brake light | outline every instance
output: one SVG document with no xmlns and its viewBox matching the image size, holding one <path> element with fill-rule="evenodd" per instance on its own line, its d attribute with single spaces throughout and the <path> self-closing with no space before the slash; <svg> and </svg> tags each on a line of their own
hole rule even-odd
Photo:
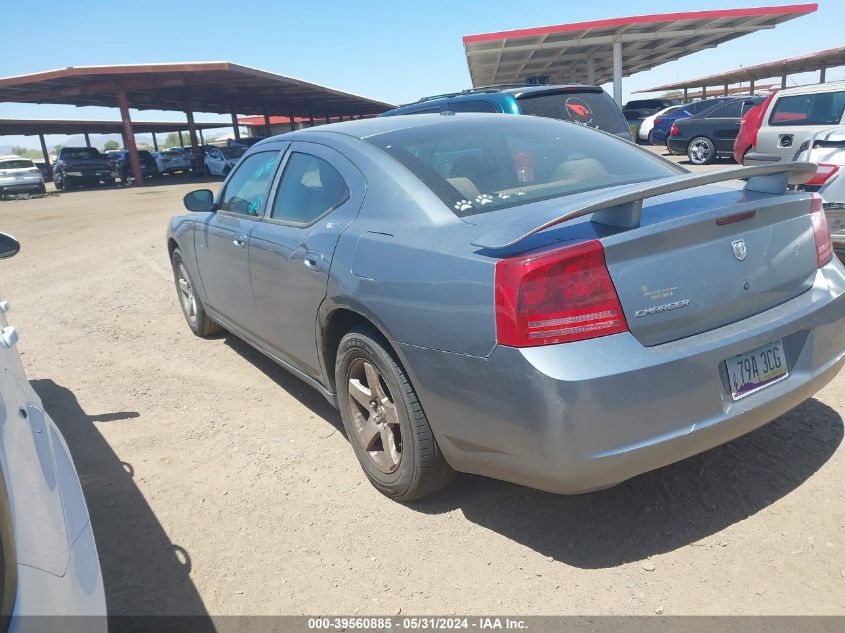
<svg viewBox="0 0 845 633">
<path fill-rule="evenodd" d="M 679 129 L 676 123 L 673 123 L 670 131 L 670 135 L 679 135 Z"/>
<path fill-rule="evenodd" d="M 654 124 L 656 125 L 661 123 L 664 119 L 661 117 L 657 117 L 656 119 L 655 117 Z"/>
<path fill-rule="evenodd" d="M 499 261 L 496 266 L 495 294 L 496 308 L 497 339 L 500 344 L 518 347 L 535 346 L 584 340 L 627 331 L 627 326 L 620 302 L 605 262 L 604 250 L 600 242 L 593 240 L 566 247 Z"/>
<path fill-rule="evenodd" d="M 818 170 L 811 180 L 806 183 L 808 185 L 823 185 L 831 178 L 839 172 L 841 166 L 830 164 L 819 163 L 817 166 Z"/>
<path fill-rule="evenodd" d="M 829 228 L 823 206 L 823 200 L 821 196 L 814 194 L 811 203 L 811 219 L 813 228 L 817 260 L 817 268 L 826 264 L 832 259 L 833 249 Z"/>
</svg>

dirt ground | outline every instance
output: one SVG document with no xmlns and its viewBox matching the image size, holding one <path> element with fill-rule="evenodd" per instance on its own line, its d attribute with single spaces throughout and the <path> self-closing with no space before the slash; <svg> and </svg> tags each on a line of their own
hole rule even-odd
<svg viewBox="0 0 845 633">
<path fill-rule="evenodd" d="M 524 614 L 845 614 L 845 450 L 842 446 L 845 374 L 812 399 L 771 424 L 728 445 L 601 492 L 573 497 L 555 496 L 475 476 L 462 476 L 445 492 L 409 506 L 388 501 L 367 483 L 343 434 L 339 416 L 320 395 L 230 335 L 204 341 L 190 334 L 178 306 L 165 246 L 166 219 L 181 212 L 181 196 L 198 185 L 191 183 L 79 192 L 0 203 L 0 228 L 22 240 L 20 256 L 0 263 L 0 297 L 11 301 L 10 321 L 21 333 L 19 346 L 31 381 L 66 437 L 81 475 L 101 558 L 109 611 L 114 614 Z"/>
</svg>

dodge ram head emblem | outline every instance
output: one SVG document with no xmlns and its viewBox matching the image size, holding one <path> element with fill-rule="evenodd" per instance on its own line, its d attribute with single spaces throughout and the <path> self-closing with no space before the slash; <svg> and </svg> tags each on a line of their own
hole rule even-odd
<svg viewBox="0 0 845 633">
<path fill-rule="evenodd" d="M 732 242 L 733 253 L 737 260 L 742 261 L 746 258 L 747 252 L 747 248 L 746 243 L 744 239 L 740 239 Z"/>
</svg>

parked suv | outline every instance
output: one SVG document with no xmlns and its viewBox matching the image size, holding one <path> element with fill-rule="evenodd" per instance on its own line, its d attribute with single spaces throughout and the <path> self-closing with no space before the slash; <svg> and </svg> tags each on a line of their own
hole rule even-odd
<svg viewBox="0 0 845 633">
<path fill-rule="evenodd" d="M 143 179 L 148 179 L 157 177 L 160 175 L 156 160 L 150 152 L 146 150 L 139 150 L 138 153 Z M 127 184 L 132 176 L 132 168 L 128 150 L 121 150 L 114 155 L 114 164 L 120 176 L 122 183 Z"/>
<path fill-rule="evenodd" d="M 781 90 L 772 98 L 762 118 L 755 145 L 742 161 L 746 165 L 755 165 L 791 160 L 800 146 L 813 135 L 837 125 L 845 123 L 845 82 L 832 82 Z"/>
<path fill-rule="evenodd" d="M 0 157 L 0 200 L 10 194 L 26 193 L 45 194 L 44 180 L 40 171 L 30 159 L 16 156 Z"/>
<path fill-rule="evenodd" d="M 568 121 L 598 129 L 632 141 L 631 131 L 620 109 L 613 99 L 599 87 L 575 84 L 569 85 L 502 87 L 489 87 L 424 98 L 415 103 L 402 106 L 384 113 L 380 116 L 434 113 L 445 111 L 460 112 L 480 112 L 536 115 Z"/>
<path fill-rule="evenodd" d="M 111 163 L 107 157 L 99 152 L 96 148 L 88 147 L 63 147 L 57 157 L 54 170 L 54 182 L 57 190 L 68 190 L 77 185 L 96 185 L 102 182 L 106 184 L 113 184 L 116 176 Z"/>
</svg>

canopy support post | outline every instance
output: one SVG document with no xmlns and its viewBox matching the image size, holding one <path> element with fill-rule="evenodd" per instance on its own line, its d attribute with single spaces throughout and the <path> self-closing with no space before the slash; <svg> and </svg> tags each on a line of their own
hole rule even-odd
<svg viewBox="0 0 845 633">
<path fill-rule="evenodd" d="M 46 144 L 45 138 L 43 132 L 38 134 L 42 151 L 43 158 L 46 165 L 47 165 L 50 176 L 51 179 L 53 174 L 53 169 L 49 159 L 49 153 Z"/>
<path fill-rule="evenodd" d="M 265 128 L 265 136 L 268 137 L 272 136 L 271 121 L 269 113 L 265 105 L 263 112 Z"/>
<path fill-rule="evenodd" d="M 586 62 L 586 83 L 589 85 L 595 85 L 595 60 L 593 56 L 588 56 Z"/>
<path fill-rule="evenodd" d="M 85 132 L 84 135 L 85 140 L 86 144 L 86 147 L 90 148 L 91 146 L 90 138 L 89 133 Z"/>
<path fill-rule="evenodd" d="M 825 83 L 826 81 L 826 73 L 827 67 L 823 64 L 820 69 L 819 82 L 820 83 Z"/>
<path fill-rule="evenodd" d="M 142 186 L 144 181 L 137 148 L 135 140 L 133 127 L 129 112 L 126 90 L 120 89 L 117 94 L 117 98 L 122 120 L 125 145 L 129 153 L 130 163 L 135 186 Z"/>
<path fill-rule="evenodd" d="M 157 139 L 155 131 L 152 131 L 152 136 L 154 151 L 158 152 L 159 150 Z"/>
<path fill-rule="evenodd" d="M 614 99 L 619 106 L 622 107 L 622 51 L 621 40 L 615 39 L 613 42 L 613 75 Z"/>
<path fill-rule="evenodd" d="M 683 99 L 684 103 L 687 103 L 688 101 L 688 88 L 686 87 L 684 87 L 683 92 Z"/>
<path fill-rule="evenodd" d="M 236 112 L 234 106 L 233 106 L 231 110 L 231 116 L 234 138 L 236 140 L 240 140 L 240 133 L 238 121 Z"/>
</svg>

